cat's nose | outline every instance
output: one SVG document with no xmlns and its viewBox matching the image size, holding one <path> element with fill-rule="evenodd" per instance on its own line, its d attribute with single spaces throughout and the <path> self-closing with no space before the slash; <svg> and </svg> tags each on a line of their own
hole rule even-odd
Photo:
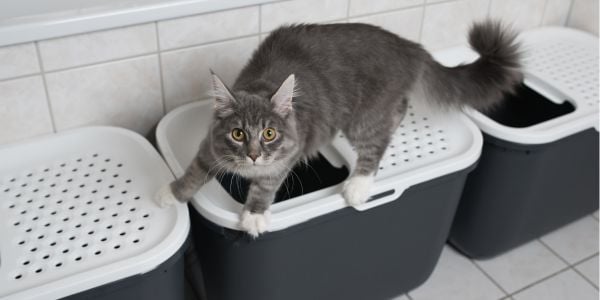
<svg viewBox="0 0 600 300">
<path fill-rule="evenodd" d="M 249 157 L 255 162 L 258 157 L 260 157 L 260 154 L 258 153 L 249 153 L 248 156 Z"/>
</svg>

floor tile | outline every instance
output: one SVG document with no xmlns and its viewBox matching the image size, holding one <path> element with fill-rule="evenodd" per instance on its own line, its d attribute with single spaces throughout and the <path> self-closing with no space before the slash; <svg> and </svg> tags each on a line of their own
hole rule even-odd
<svg viewBox="0 0 600 300">
<path fill-rule="evenodd" d="M 594 300 L 598 299 L 598 291 L 580 276 L 572 270 L 570 269 L 550 278 L 527 289 L 513 296 L 514 300 L 568 300 L 572 299 L 581 300 Z"/>
<path fill-rule="evenodd" d="M 434 271 L 430 278 L 421 286 L 415 290 L 408 293 L 411 298 L 415 300 L 450 300 L 454 299 L 461 300 L 470 300 L 499 299 L 504 296 L 503 292 L 497 287 L 468 259 L 458 253 L 450 247 L 446 246 Z"/>
<path fill-rule="evenodd" d="M 522 288 L 556 272 L 568 266 L 543 245 L 536 240 L 497 257 L 487 260 L 479 260 L 475 262 L 501 286 L 509 293 L 514 292 Z"/>
<path fill-rule="evenodd" d="M 571 264 L 576 263 L 598 252 L 598 245 L 599 241 L 598 237 L 599 231 L 599 226 L 598 222 L 589 216 L 572 223 L 549 234 L 541 238 L 542 241 L 551 248 L 559 255 Z"/>
<path fill-rule="evenodd" d="M 595 256 L 577 265 L 575 268 L 589 280 L 597 287 L 599 286 L 599 260 L 598 255 Z"/>
</svg>

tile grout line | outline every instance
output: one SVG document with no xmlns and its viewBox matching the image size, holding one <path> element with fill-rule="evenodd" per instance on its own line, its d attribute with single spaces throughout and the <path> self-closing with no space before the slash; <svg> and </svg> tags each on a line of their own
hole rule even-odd
<svg viewBox="0 0 600 300">
<path fill-rule="evenodd" d="M 414 300 L 409 294 L 409 292 L 406 292 L 405 294 L 408 299 L 410 300 Z"/>
<path fill-rule="evenodd" d="M 40 76 L 43 74 L 40 72 L 36 72 L 34 73 L 30 73 L 28 74 L 11 77 L 4 78 L 0 79 L 0 83 L 16 80 L 28 78 L 29 77 Z"/>
<path fill-rule="evenodd" d="M 164 49 L 160 52 L 164 53 L 168 53 L 177 51 L 181 50 L 185 50 L 191 48 L 197 48 L 199 47 L 213 45 L 221 43 L 233 41 L 241 39 L 249 38 L 254 37 L 260 37 L 260 31 L 259 33 L 255 33 L 244 35 L 229 38 L 217 40 L 209 42 L 204 43 L 194 44 L 178 47 L 171 48 L 167 49 Z"/>
<path fill-rule="evenodd" d="M 351 1 L 353 0 L 347 0 L 346 17 L 345 19 L 348 24 L 350 19 L 350 15 Z"/>
<path fill-rule="evenodd" d="M 262 43 L 262 12 L 263 4 L 259 4 L 261 5 L 258 5 L 258 32 L 259 38 L 261 41 Z"/>
<path fill-rule="evenodd" d="M 422 46 L 422 37 L 425 18 L 425 15 L 427 7 L 427 3 L 425 2 L 424 2 L 421 7 L 422 7 L 422 11 L 420 20 L 420 24 L 419 28 L 418 37 L 417 39 Z"/>
<path fill-rule="evenodd" d="M 386 14 L 391 13 L 400 12 L 398 11 L 413 9 L 427 6 L 427 4 L 422 3 L 424 4 L 411 5 L 399 8 L 389 9 L 387 10 L 368 13 L 362 14 L 353 15 L 348 17 L 350 19 L 358 18 L 367 17 Z M 447 3 L 445 2 L 439 2 L 441 3 L 436 3 L 430 5 L 436 5 L 442 3 Z M 454 0 L 450 0 L 446 2 L 452 2 L 456 0 Z"/>
<path fill-rule="evenodd" d="M 488 278 L 497 288 L 499 288 L 502 293 L 504 293 L 504 297 L 503 298 L 509 297 L 510 295 L 499 283 L 480 266 L 477 264 L 475 260 L 468 258 L 468 259 L 480 272 L 484 274 L 484 276 Z"/>
<path fill-rule="evenodd" d="M 560 269 L 557 271 L 539 279 L 515 291 L 509 294 L 508 296 L 511 297 L 532 287 L 549 279 L 569 270 L 571 268 L 568 266 L 563 267 L 565 268 Z"/>
<path fill-rule="evenodd" d="M 158 64 L 159 76 L 160 86 L 161 92 L 162 104 L 163 116 L 165 115 L 167 111 L 166 107 L 167 107 L 165 94 L 164 83 L 164 79 L 162 67 L 162 56 L 160 44 L 160 40 L 158 26 L 158 22 L 154 22 L 155 26 L 156 41 L 157 51 Z"/>
<path fill-rule="evenodd" d="M 48 111 L 50 118 L 53 132 L 57 132 L 57 128 L 56 125 L 52 108 L 51 101 L 50 97 L 46 80 L 46 73 L 43 66 L 41 54 L 38 41 L 34 42 L 39 67 L 45 94 L 46 98 L 47 105 Z"/>
<path fill-rule="evenodd" d="M 548 1 L 550 0 L 545 0 L 544 4 L 542 8 L 542 17 L 539 24 L 538 23 L 536 27 L 543 26 L 544 23 L 546 18 L 546 9 L 548 5 Z"/>
<path fill-rule="evenodd" d="M 561 25 L 563 26 L 567 26 L 569 23 L 571 16 L 572 9 L 574 4 L 575 0 L 571 0 L 570 3 L 567 14 L 567 18 L 565 20 L 564 24 Z"/>
<path fill-rule="evenodd" d="M 598 287 L 590 280 L 582 274 L 576 268 L 576 266 L 598 255 L 598 251 L 592 255 L 580 260 L 573 263 L 570 263 L 553 249 L 548 245 L 540 239 L 537 240 L 552 253 L 570 267 L 568 268 L 572 270 L 576 273 L 581 277 L 587 282 L 591 284 L 598 291 Z"/>
</svg>

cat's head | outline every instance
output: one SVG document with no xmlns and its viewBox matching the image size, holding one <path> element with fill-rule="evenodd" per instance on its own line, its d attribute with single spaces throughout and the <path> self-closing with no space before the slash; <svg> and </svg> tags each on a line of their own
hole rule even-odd
<svg viewBox="0 0 600 300">
<path fill-rule="evenodd" d="M 297 154 L 297 137 L 292 102 L 294 95 L 295 78 L 293 74 L 288 77 L 274 94 L 269 97 L 240 91 L 233 92 L 225 86 L 218 76 L 213 73 L 212 80 L 215 105 L 214 123 L 211 129 L 211 143 L 213 152 L 217 160 L 217 166 L 246 177 L 275 175 L 273 173 L 281 173 L 288 168 L 289 159 Z"/>
</svg>

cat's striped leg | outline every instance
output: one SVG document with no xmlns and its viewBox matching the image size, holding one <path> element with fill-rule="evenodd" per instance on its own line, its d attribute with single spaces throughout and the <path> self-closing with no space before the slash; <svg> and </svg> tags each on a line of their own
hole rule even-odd
<svg viewBox="0 0 600 300">
<path fill-rule="evenodd" d="M 159 206 L 166 207 L 174 204 L 178 202 L 184 202 L 189 201 L 202 186 L 214 176 L 210 171 L 214 163 L 214 160 L 208 147 L 208 142 L 203 141 L 197 154 L 186 170 L 183 176 L 174 181 L 169 184 L 164 186 L 160 189 L 155 197 L 155 200 Z"/>
<path fill-rule="evenodd" d="M 265 177 L 252 179 L 242 214 L 240 218 L 240 227 L 249 234 L 254 237 L 257 237 L 258 235 L 267 231 L 270 219 L 270 213 L 269 208 L 275 197 L 277 191 L 285 178 L 286 173 L 279 176 Z"/>
</svg>

